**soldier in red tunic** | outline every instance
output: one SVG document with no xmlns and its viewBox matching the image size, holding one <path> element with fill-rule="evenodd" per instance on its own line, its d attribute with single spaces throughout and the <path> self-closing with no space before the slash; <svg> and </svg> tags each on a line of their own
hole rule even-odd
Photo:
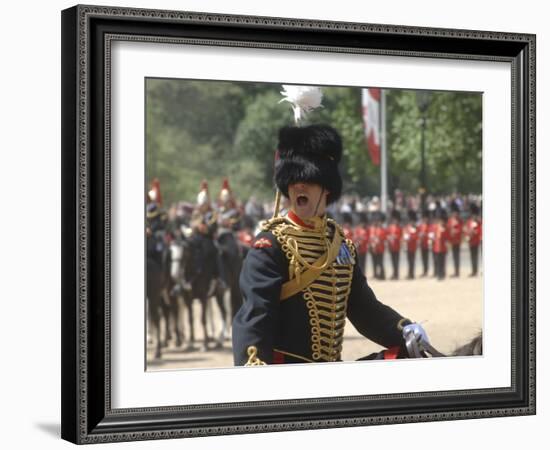
<svg viewBox="0 0 550 450">
<path fill-rule="evenodd" d="M 441 209 L 436 213 L 436 222 L 433 227 L 431 234 L 432 248 L 434 259 L 435 275 L 438 280 L 443 280 L 446 275 L 446 262 L 447 248 L 449 237 L 448 231 L 446 226 L 447 218 L 447 214 L 445 210 Z"/>
<path fill-rule="evenodd" d="M 472 271 L 470 275 L 471 277 L 477 275 L 478 269 L 479 249 L 480 249 L 482 229 L 481 220 L 479 216 L 479 209 L 476 204 L 472 204 L 470 210 L 471 210 L 471 214 L 465 225 L 465 235 L 470 251 Z"/>
<path fill-rule="evenodd" d="M 462 238 L 463 222 L 459 215 L 460 211 L 457 203 L 453 202 L 451 205 L 451 215 L 447 222 L 447 227 L 449 234 L 455 272 L 451 277 L 459 277 L 460 271 L 460 249 Z"/>
<path fill-rule="evenodd" d="M 400 224 L 400 214 L 398 210 L 393 210 L 391 216 L 391 220 L 389 225 L 387 229 L 387 237 L 388 247 L 390 252 L 392 264 L 393 271 L 391 279 L 396 281 L 399 277 L 399 260 L 401 244 L 402 230 Z"/>
<path fill-rule="evenodd" d="M 429 267 L 430 235 L 432 225 L 430 219 L 429 211 L 425 210 L 422 213 L 422 218 L 421 222 L 418 227 L 418 238 L 420 243 L 422 266 L 423 264 L 423 270 L 422 277 L 426 277 L 428 273 Z"/>
<path fill-rule="evenodd" d="M 386 237 L 386 230 L 383 224 L 385 217 L 384 213 L 378 212 L 374 214 L 374 222 L 373 226 L 369 231 L 369 247 L 372 254 L 373 264 L 374 278 L 382 280 L 385 280 L 384 256 Z"/>
<path fill-rule="evenodd" d="M 403 232 L 403 239 L 406 244 L 407 257 L 408 265 L 408 279 L 414 279 L 415 275 L 415 262 L 417 246 L 418 245 L 419 233 L 417 225 L 417 218 L 415 210 L 409 210 L 408 215 L 408 224 L 404 227 Z"/>
<path fill-rule="evenodd" d="M 346 212 L 347 213 L 342 213 L 342 227 L 344 234 L 345 238 L 348 239 L 352 240 L 353 236 L 352 224 L 353 222 L 351 214 Z"/>
<path fill-rule="evenodd" d="M 358 225 L 354 228 L 353 233 L 353 240 L 355 244 L 357 249 L 357 253 L 358 263 L 360 267 L 363 274 L 366 275 L 366 269 L 367 257 L 369 241 L 369 226 L 368 219 L 366 213 L 362 212 L 359 215 L 359 221 Z"/>
<path fill-rule="evenodd" d="M 368 227 L 367 230 L 369 238 L 368 245 L 368 253 L 370 253 L 373 270 L 373 278 L 376 278 L 376 256 L 374 250 L 374 244 L 376 236 L 376 216 L 379 212 L 371 213 L 371 222 Z"/>
</svg>

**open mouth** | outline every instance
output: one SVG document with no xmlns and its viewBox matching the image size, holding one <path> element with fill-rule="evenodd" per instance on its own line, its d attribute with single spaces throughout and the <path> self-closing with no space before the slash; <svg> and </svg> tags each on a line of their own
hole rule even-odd
<svg viewBox="0 0 550 450">
<path fill-rule="evenodd" d="M 301 207 L 303 207 L 307 205 L 308 201 L 308 197 L 305 195 L 298 195 L 296 201 L 297 205 Z"/>
</svg>

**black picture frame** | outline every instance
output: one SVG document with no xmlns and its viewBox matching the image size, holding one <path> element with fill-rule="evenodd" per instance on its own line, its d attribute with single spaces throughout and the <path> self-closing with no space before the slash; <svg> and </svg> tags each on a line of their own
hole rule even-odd
<svg viewBox="0 0 550 450">
<path fill-rule="evenodd" d="M 78 5 L 62 11 L 62 437 L 77 444 L 321 428 L 535 414 L 535 35 L 526 34 L 260 17 Z M 215 42 L 219 45 L 340 52 L 509 62 L 512 69 L 512 115 L 511 119 L 512 151 L 512 224 L 512 337 L 510 345 L 512 368 L 510 387 L 462 391 L 285 400 L 243 403 L 146 408 L 119 410 L 111 408 L 110 374 L 111 368 L 110 341 L 110 212 L 110 43 L 116 39 L 175 43 L 185 40 L 205 44 Z"/>
</svg>

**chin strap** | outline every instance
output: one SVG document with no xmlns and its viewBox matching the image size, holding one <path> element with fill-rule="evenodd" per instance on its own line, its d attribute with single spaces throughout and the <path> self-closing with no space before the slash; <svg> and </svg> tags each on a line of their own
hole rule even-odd
<svg viewBox="0 0 550 450">
<path fill-rule="evenodd" d="M 315 209 L 314 216 L 317 216 L 319 205 L 323 196 L 323 195 L 325 191 L 324 187 L 322 187 L 322 190 L 320 195 Z"/>
<path fill-rule="evenodd" d="M 277 189 L 276 194 L 275 201 L 274 210 L 272 218 L 274 218 L 278 217 L 280 208 L 281 194 L 281 193 L 279 189 Z"/>
</svg>

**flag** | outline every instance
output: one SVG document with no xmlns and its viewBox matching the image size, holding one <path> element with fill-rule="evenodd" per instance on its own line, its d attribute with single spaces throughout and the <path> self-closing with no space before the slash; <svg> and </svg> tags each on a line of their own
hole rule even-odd
<svg viewBox="0 0 550 450">
<path fill-rule="evenodd" d="M 380 138 L 381 134 L 380 129 L 380 102 L 381 90 L 378 88 L 368 88 L 362 89 L 362 100 L 363 116 L 365 135 L 368 150 L 372 161 L 374 165 L 380 165 Z"/>
</svg>

